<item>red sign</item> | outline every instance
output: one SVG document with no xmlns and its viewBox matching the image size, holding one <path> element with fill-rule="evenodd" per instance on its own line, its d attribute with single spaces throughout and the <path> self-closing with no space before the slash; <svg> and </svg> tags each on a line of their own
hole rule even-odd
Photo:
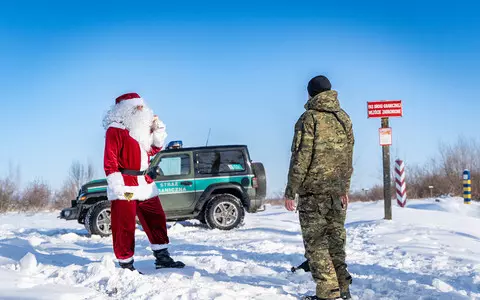
<svg viewBox="0 0 480 300">
<path fill-rule="evenodd" d="M 383 101 L 367 102 L 368 114 L 368 118 L 377 118 L 398 117 L 402 117 L 403 113 L 402 104 L 402 100 L 389 100 L 387 101 Z"/>
</svg>

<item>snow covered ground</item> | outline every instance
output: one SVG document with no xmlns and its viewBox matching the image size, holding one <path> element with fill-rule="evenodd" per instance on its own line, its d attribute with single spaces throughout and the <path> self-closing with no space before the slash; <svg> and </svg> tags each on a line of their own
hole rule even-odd
<svg viewBox="0 0 480 300">
<path fill-rule="evenodd" d="M 303 262 L 303 247 L 297 214 L 288 212 L 282 208 L 269 206 L 265 212 L 247 215 L 244 227 L 227 232 L 210 230 L 195 222 L 170 223 L 171 255 L 186 262 L 187 268 L 180 270 L 155 270 L 147 238 L 141 230 L 137 231 L 136 265 L 145 275 L 119 269 L 112 254 L 111 238 L 89 237 L 82 225 L 57 219 L 55 213 L 41 213 L 32 215 L 12 213 L 0 216 L 0 299 L 260 299 L 298 299 L 301 295 L 314 293 L 314 286 L 310 274 L 302 271 L 292 274 L 290 268 Z M 349 268 L 353 276 L 352 292 L 355 299 L 480 299 L 480 204 L 463 205 L 461 199 L 453 198 L 436 202 L 432 200 L 410 201 L 407 209 L 394 206 L 392 222 L 383 220 L 383 203 L 354 203 L 349 206 L 347 225 L 348 237 L 347 251 Z"/>
</svg>

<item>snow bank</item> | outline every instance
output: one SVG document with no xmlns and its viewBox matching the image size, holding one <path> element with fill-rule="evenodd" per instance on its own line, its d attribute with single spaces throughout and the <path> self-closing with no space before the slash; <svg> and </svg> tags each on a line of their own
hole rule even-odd
<svg viewBox="0 0 480 300">
<path fill-rule="evenodd" d="M 463 198 L 435 198 L 437 199 L 418 200 L 410 201 L 407 207 L 415 209 L 428 210 L 438 211 L 451 213 L 457 216 L 466 216 L 471 217 L 480 218 L 480 203 L 472 202 L 468 205 L 464 204 Z"/>
<path fill-rule="evenodd" d="M 292 274 L 289 268 L 302 262 L 304 252 L 297 214 L 287 212 L 281 207 L 268 206 L 266 211 L 247 215 L 243 227 L 231 231 L 209 230 L 197 222 L 169 223 L 170 251 L 175 258 L 183 260 L 187 266 L 180 270 L 155 270 L 147 238 L 141 230 L 136 230 L 136 267 L 146 275 L 118 269 L 113 255 L 111 238 L 89 237 L 81 224 L 56 219 L 56 214 L 44 213 L 35 215 L 11 214 L 0 216 L 0 298 L 41 299 L 294 299 L 305 294 L 313 294 L 315 288 L 310 274 L 302 271 Z M 480 299 L 480 208 L 479 204 L 465 205 L 459 197 L 450 199 L 409 201 L 406 208 L 393 207 L 393 221 L 383 221 L 383 203 L 352 203 L 349 208 L 347 222 L 347 262 L 353 277 L 352 293 L 355 299 Z"/>
<path fill-rule="evenodd" d="M 20 270 L 25 273 L 32 273 L 36 271 L 37 267 L 37 261 L 35 255 L 29 252 L 20 260 L 19 265 L 19 270 Z"/>
</svg>

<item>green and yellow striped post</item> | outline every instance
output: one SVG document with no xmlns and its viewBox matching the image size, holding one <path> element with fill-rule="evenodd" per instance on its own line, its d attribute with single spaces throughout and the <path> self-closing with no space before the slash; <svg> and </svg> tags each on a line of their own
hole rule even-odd
<svg viewBox="0 0 480 300">
<path fill-rule="evenodd" d="M 465 169 L 463 173 L 463 188 L 464 204 L 470 204 L 471 202 L 471 175 L 469 170 L 467 169 Z"/>
</svg>

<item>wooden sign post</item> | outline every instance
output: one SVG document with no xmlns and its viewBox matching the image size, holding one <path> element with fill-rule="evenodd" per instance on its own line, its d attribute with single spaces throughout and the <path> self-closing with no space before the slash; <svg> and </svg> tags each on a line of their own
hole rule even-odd
<svg viewBox="0 0 480 300">
<path fill-rule="evenodd" d="M 392 197 L 391 188 L 391 177 L 390 154 L 390 147 L 392 143 L 392 130 L 389 126 L 389 117 L 403 117 L 403 111 L 401 100 L 394 100 L 392 101 L 383 101 L 367 102 L 368 118 L 381 118 L 381 127 L 379 130 L 379 136 L 380 144 L 382 147 L 383 169 L 384 200 L 384 207 L 385 219 L 390 220 L 392 219 L 392 206 L 391 201 Z"/>
</svg>

